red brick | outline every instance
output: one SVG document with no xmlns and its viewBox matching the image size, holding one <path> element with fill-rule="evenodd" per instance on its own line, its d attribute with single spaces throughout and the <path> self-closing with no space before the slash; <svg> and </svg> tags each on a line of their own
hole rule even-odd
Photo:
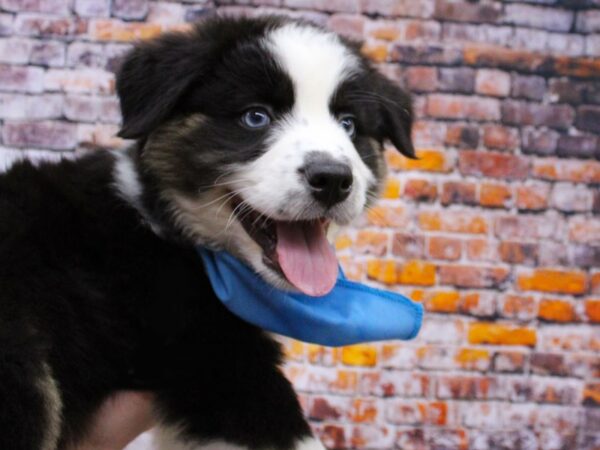
<svg viewBox="0 0 600 450">
<path fill-rule="evenodd" d="M 436 389 L 435 394 L 437 398 L 444 399 L 480 400 L 493 399 L 498 397 L 501 389 L 497 379 L 493 377 L 479 376 L 449 375 L 443 375 L 437 378 Z"/>
<path fill-rule="evenodd" d="M 542 100 L 543 97 L 546 91 L 546 82 L 544 78 L 540 76 L 526 76 L 518 74 L 513 74 L 512 83 L 511 96 L 517 98 L 523 98 L 533 100 Z"/>
<path fill-rule="evenodd" d="M 391 56 L 392 61 L 410 64 L 437 64 L 452 65 L 461 62 L 463 57 L 462 53 L 459 49 L 437 44 L 422 43 L 418 43 L 405 44 L 395 44 L 392 49 Z"/>
<path fill-rule="evenodd" d="M 584 105 L 577 108 L 577 119 L 575 124 L 577 128 L 594 133 L 600 133 L 600 107 L 596 106 L 588 105 Z"/>
<path fill-rule="evenodd" d="M 504 241 L 500 243 L 499 250 L 501 260 L 509 264 L 513 264 L 536 265 L 538 260 L 538 244 L 510 241 Z"/>
<path fill-rule="evenodd" d="M 585 273 L 580 271 L 576 271 L 543 269 L 538 269 L 532 272 L 519 272 L 517 279 L 517 286 L 522 290 L 532 290 L 544 292 L 549 292 L 569 294 L 584 294 L 587 290 L 587 277 Z"/>
<path fill-rule="evenodd" d="M 506 97 L 510 92 L 510 88 L 511 82 L 510 75 L 506 72 L 490 69 L 479 69 L 477 73 L 475 81 L 475 91 L 480 94 L 498 97 Z"/>
<path fill-rule="evenodd" d="M 500 107 L 498 100 L 494 99 L 442 94 L 433 94 L 428 97 L 426 111 L 429 116 L 452 119 L 466 119 L 482 121 L 487 120 L 498 120 L 500 117 Z"/>
<path fill-rule="evenodd" d="M 61 17 L 49 15 L 31 14 L 18 14 L 15 20 L 15 28 L 19 34 L 29 36 L 49 38 L 71 37 L 83 35 L 87 32 L 88 24 L 86 20 L 75 17 Z"/>
<path fill-rule="evenodd" d="M 464 67 L 450 68 L 443 67 L 439 69 L 439 90 L 443 92 L 470 94 L 474 91 L 475 81 L 475 72 L 473 69 Z"/>
<path fill-rule="evenodd" d="M 478 23 L 485 22 L 496 22 L 501 13 L 500 5 L 494 4 L 476 4 L 468 2 L 457 2 L 445 0 L 436 1 L 436 6 L 434 16 L 440 20 L 464 22 L 474 22 Z"/>
<path fill-rule="evenodd" d="M 71 123 L 54 121 L 40 121 L 36 122 L 5 122 L 3 127 L 2 134 L 3 142 L 7 145 L 17 147 L 30 147 L 57 150 L 73 150 L 77 143 L 77 126 Z"/>
<path fill-rule="evenodd" d="M 393 237 L 392 252 L 395 255 L 411 259 L 420 258 L 425 255 L 425 240 L 423 236 L 403 233 L 395 233 Z"/>
<path fill-rule="evenodd" d="M 555 31 L 569 31 L 573 23 L 574 15 L 573 11 L 563 10 L 559 10 L 555 8 L 521 4 L 508 4 L 505 8 L 505 14 L 503 18 L 505 22 L 526 27 L 540 28 Z"/>
<path fill-rule="evenodd" d="M 557 131 L 549 129 L 539 129 L 531 127 L 524 127 L 521 132 L 522 138 L 521 148 L 524 154 L 533 154 L 545 156 L 554 155 L 556 151 L 558 139 L 560 135 Z"/>
<path fill-rule="evenodd" d="M 600 218 L 596 218 L 574 217 L 569 224 L 569 239 L 573 242 L 596 245 L 600 243 Z"/>
<path fill-rule="evenodd" d="M 479 127 L 463 124 L 453 124 L 448 125 L 444 143 L 447 145 L 470 149 L 477 148 L 479 144 Z"/>
<path fill-rule="evenodd" d="M 356 249 L 359 253 L 370 254 L 377 256 L 383 256 L 387 253 L 389 238 L 388 233 L 366 230 L 360 230 L 357 234 L 355 246 Z"/>
<path fill-rule="evenodd" d="M 430 257 L 434 259 L 455 260 L 460 258 L 462 251 L 462 240 L 434 236 L 429 238 L 428 245 L 428 252 Z"/>
<path fill-rule="evenodd" d="M 531 215 L 505 215 L 503 216 L 497 216 L 495 220 L 495 235 L 502 239 L 532 239 L 549 238 L 557 235 L 563 228 L 563 224 L 561 220 L 557 220 L 549 221 L 546 217 Z"/>
<path fill-rule="evenodd" d="M 533 210 L 533 211 L 546 209 L 548 205 L 550 190 L 550 185 L 539 183 L 534 184 L 529 184 L 518 186 L 516 190 L 516 205 L 518 209 L 523 210 Z"/>
<path fill-rule="evenodd" d="M 409 218 L 406 208 L 383 205 L 376 205 L 368 209 L 366 214 L 368 223 L 374 226 L 389 227 L 399 227 L 407 225 Z"/>
<path fill-rule="evenodd" d="M 502 103 L 502 121 L 507 124 L 520 126 L 527 125 L 539 126 L 543 125 L 560 129 L 568 129 L 571 125 L 575 117 L 575 113 L 572 107 L 568 105 L 551 105 L 511 100 L 508 100 Z"/>
<path fill-rule="evenodd" d="M 534 352 L 530 358 L 531 373 L 543 375 L 564 376 L 568 375 L 568 369 L 565 363 L 564 355 L 556 353 L 546 353 Z"/>
<path fill-rule="evenodd" d="M 498 258 L 497 245 L 493 244 L 489 241 L 485 239 L 469 239 L 466 243 L 466 248 L 467 256 L 470 260 L 477 261 L 496 261 Z"/>
<path fill-rule="evenodd" d="M 37 93 L 41 93 L 43 90 L 43 82 L 44 72 L 42 68 L 36 67 L 27 67 L 6 65 L 0 64 L 0 86 L 3 91 L 11 91 Z"/>
<path fill-rule="evenodd" d="M 464 175 L 482 176 L 507 179 L 523 179 L 527 177 L 529 172 L 529 161 L 523 157 L 504 153 L 492 152 L 460 151 L 459 156 L 459 170 Z"/>
<path fill-rule="evenodd" d="M 484 145 L 488 148 L 504 150 L 514 150 L 519 147 L 519 133 L 517 129 L 505 127 L 500 125 L 485 125 L 483 128 L 483 139 Z"/>
<path fill-rule="evenodd" d="M 327 27 L 330 29 L 345 36 L 356 39 L 362 39 L 364 36 L 366 20 L 363 16 L 348 14 L 334 14 L 329 17 Z"/>
<path fill-rule="evenodd" d="M 525 369 L 525 364 L 527 360 L 526 353 L 515 351 L 501 350 L 494 353 L 493 364 L 493 371 L 501 373 L 523 373 Z"/>
<path fill-rule="evenodd" d="M 433 14 L 433 2 L 429 1 L 415 2 L 408 0 L 398 0 L 390 3 L 388 0 L 370 0 L 363 3 L 362 5 L 364 12 L 372 14 L 378 14 L 389 17 L 394 16 L 429 17 Z"/>
<path fill-rule="evenodd" d="M 404 185 L 403 198 L 407 198 L 414 201 L 421 202 L 433 202 L 437 197 L 437 185 L 429 180 L 419 179 L 408 179 Z"/>
<path fill-rule="evenodd" d="M 600 161 L 587 161 L 569 160 L 549 158 L 534 160 L 532 171 L 532 175 L 537 178 L 555 181 L 567 181 L 589 183 L 600 183 Z"/>
<path fill-rule="evenodd" d="M 480 204 L 486 207 L 505 208 L 509 205 L 512 195 L 510 188 L 506 185 L 487 183 L 483 183 L 480 188 Z"/>
<path fill-rule="evenodd" d="M 431 231 L 443 231 L 463 233 L 482 234 L 487 233 L 489 226 L 488 219 L 484 216 L 475 213 L 463 211 L 446 211 L 442 212 L 428 211 L 423 211 L 418 216 L 419 225 L 421 229 Z"/>
<path fill-rule="evenodd" d="M 439 267 L 440 284 L 444 284 L 453 285 L 459 287 L 482 288 L 497 287 L 503 283 L 508 278 L 509 272 L 506 268 L 496 267 L 484 267 L 461 265 L 450 266 L 448 265 L 443 265 Z"/>
<path fill-rule="evenodd" d="M 420 66 L 418 67 L 409 67 L 404 71 L 404 75 L 406 83 L 406 87 L 411 91 L 418 92 L 428 92 L 435 91 L 437 87 L 437 69 L 433 67 Z"/>
<path fill-rule="evenodd" d="M 506 294 L 503 298 L 501 302 L 500 314 L 504 317 L 526 321 L 534 319 L 537 315 L 538 308 L 534 297 L 510 294 Z"/>
<path fill-rule="evenodd" d="M 442 190 L 441 201 L 442 205 L 457 204 L 473 205 L 477 204 L 476 193 L 476 185 L 473 183 L 465 182 L 451 181 L 443 183 Z"/>
<path fill-rule="evenodd" d="M 416 401 L 398 400 L 394 399 L 388 403 L 389 407 L 387 417 L 388 421 L 393 424 L 435 425 L 440 426 L 445 426 L 448 422 L 448 406 L 445 402 L 435 401 Z"/>
</svg>

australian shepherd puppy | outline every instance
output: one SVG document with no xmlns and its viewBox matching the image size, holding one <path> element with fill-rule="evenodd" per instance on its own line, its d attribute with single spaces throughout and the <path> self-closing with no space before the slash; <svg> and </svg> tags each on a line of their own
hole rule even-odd
<svg viewBox="0 0 600 450">
<path fill-rule="evenodd" d="M 409 96 L 373 69 L 360 54 L 357 46 L 323 29 L 304 22 L 274 17 L 258 19 L 210 19 L 186 33 L 173 33 L 139 44 L 126 58 L 116 78 L 123 119 L 120 135 L 137 141 L 126 151 L 98 152 L 74 161 L 36 165 L 22 161 L 0 177 L 0 450 L 60 450 L 82 438 L 98 406 L 118 389 L 142 389 L 154 392 L 160 449 L 213 449 L 314 450 L 324 448 L 312 435 L 290 383 L 281 375 L 281 350 L 268 334 L 230 314 L 215 296 L 194 246 L 228 250 L 275 287 L 318 295 L 328 291 L 335 282 L 336 261 L 325 234 L 330 223 L 349 224 L 375 197 L 384 174 L 383 141 L 388 140 L 405 155 L 414 156 L 410 138 L 412 116 Z"/>
</svg>

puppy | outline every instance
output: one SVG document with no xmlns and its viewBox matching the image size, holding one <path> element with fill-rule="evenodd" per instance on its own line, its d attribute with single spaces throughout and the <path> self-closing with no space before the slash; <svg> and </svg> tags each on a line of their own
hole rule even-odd
<svg viewBox="0 0 600 450">
<path fill-rule="evenodd" d="M 406 156 L 414 156 L 410 136 L 412 116 L 409 96 L 374 70 L 360 54 L 356 45 L 311 24 L 272 17 L 259 19 L 210 19 L 186 33 L 172 33 L 138 45 L 126 58 L 116 79 L 123 117 L 121 136 L 137 142 L 124 152 L 97 152 L 78 160 L 35 166 L 24 161 L 0 177 L 0 448 L 15 450 L 56 450 L 77 442 L 85 435 L 91 417 L 106 398 L 119 389 L 142 389 L 154 392 L 160 448 L 167 450 L 207 448 L 232 449 L 311 450 L 323 448 L 313 437 L 289 382 L 280 373 L 281 350 L 268 334 L 230 314 L 215 297 L 194 246 L 225 249 L 247 263 L 273 286 L 320 296 L 335 284 L 336 260 L 325 237 L 329 223 L 347 224 L 364 210 L 376 196 L 384 174 L 383 143 L 387 139 Z"/>
</svg>

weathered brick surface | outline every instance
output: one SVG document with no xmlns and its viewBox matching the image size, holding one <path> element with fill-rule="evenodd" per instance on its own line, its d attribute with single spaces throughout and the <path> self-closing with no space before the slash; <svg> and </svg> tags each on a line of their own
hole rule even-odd
<svg viewBox="0 0 600 450">
<path fill-rule="evenodd" d="M 83 150 L 121 147 L 128 144 L 115 136 L 121 118 L 114 92 L 114 72 L 133 42 L 173 29 L 186 29 L 190 22 L 219 11 L 231 14 L 281 13 L 312 20 L 365 44 L 363 50 L 381 70 L 413 93 L 416 117 L 413 133 L 418 159 L 410 160 L 387 148 L 385 155 L 390 169 L 380 201 L 352 228 L 342 232 L 335 244 L 348 278 L 395 289 L 423 303 L 427 312 L 421 334 L 412 342 L 385 342 L 334 349 L 285 339 L 286 373 L 300 393 L 300 400 L 322 441 L 331 448 L 427 450 L 600 449 L 600 16 L 600 0 L 191 0 L 171 1 L 139 0 L 0 0 L 0 168 L 21 157 L 54 159 Z"/>
</svg>

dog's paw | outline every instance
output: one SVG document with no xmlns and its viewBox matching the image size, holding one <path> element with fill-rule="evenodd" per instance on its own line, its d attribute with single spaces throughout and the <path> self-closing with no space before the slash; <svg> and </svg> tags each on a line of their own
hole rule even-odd
<svg viewBox="0 0 600 450">
<path fill-rule="evenodd" d="M 326 450 L 322 443 L 316 438 L 312 437 L 309 437 L 304 439 L 297 444 L 293 450 Z"/>
</svg>

